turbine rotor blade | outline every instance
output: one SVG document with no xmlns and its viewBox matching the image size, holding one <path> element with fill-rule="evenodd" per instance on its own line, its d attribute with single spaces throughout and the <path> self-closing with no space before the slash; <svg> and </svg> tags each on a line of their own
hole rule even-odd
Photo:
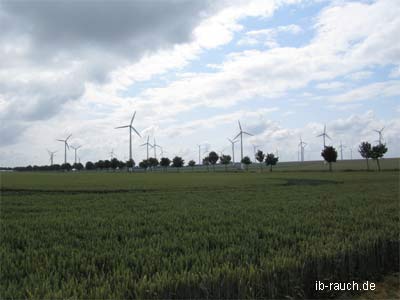
<svg viewBox="0 0 400 300">
<path fill-rule="evenodd" d="M 331 139 L 328 134 L 325 134 L 326 137 L 331 140 Z"/>
<path fill-rule="evenodd" d="M 254 136 L 254 135 L 247 132 L 242 131 L 244 132 L 242 133 L 249 135 L 250 136 Z"/>
<path fill-rule="evenodd" d="M 65 142 L 65 140 L 57 139 L 56 140 L 61 142 Z"/>
<path fill-rule="evenodd" d="M 141 137 L 140 133 L 132 126 L 130 126 L 135 132 L 139 137 Z M 129 126 L 128 125 L 128 127 L 129 127 Z"/>
<path fill-rule="evenodd" d="M 72 135 L 71 133 L 66 139 L 66 142 Z"/>
<path fill-rule="evenodd" d="M 130 127 L 130 125 L 125 125 L 127 126 L 121 126 L 114 128 L 117 129 Z"/>
<path fill-rule="evenodd" d="M 136 114 L 136 110 L 133 115 L 131 120 L 130 125 L 132 125 L 134 119 Z"/>
<path fill-rule="evenodd" d="M 240 132 L 236 135 L 238 136 L 235 136 L 234 140 L 239 137 L 242 132 Z"/>
<path fill-rule="evenodd" d="M 241 132 L 242 130 L 242 129 L 240 121 L 238 119 L 238 122 L 239 126 Z"/>
</svg>

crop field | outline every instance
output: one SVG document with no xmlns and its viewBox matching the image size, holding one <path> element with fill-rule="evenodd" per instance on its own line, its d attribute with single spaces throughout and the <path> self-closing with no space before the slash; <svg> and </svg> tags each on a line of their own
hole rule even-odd
<svg viewBox="0 0 400 300">
<path fill-rule="evenodd" d="M 318 298 L 335 296 L 337 294 L 316 292 L 315 280 L 341 282 L 371 280 L 379 280 L 384 275 L 399 270 L 399 171 L 369 172 L 288 172 L 229 172 L 197 172 L 131 174 L 119 172 L 45 173 L 1 173 L 0 272 L 0 298 L 124 298 L 286 298 Z"/>
</svg>

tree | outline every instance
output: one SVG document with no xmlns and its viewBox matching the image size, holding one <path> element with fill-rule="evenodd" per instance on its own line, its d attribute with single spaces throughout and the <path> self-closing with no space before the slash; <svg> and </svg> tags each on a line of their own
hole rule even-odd
<svg viewBox="0 0 400 300">
<path fill-rule="evenodd" d="M 110 162 L 110 165 L 113 170 L 117 169 L 119 166 L 119 162 L 117 158 L 112 158 Z"/>
<path fill-rule="evenodd" d="M 179 172 L 179 168 L 180 168 L 184 165 L 184 161 L 181 157 L 175 156 L 172 161 L 172 166 L 176 168 L 177 168 L 177 172 Z"/>
<path fill-rule="evenodd" d="M 380 144 L 377 145 L 372 147 L 371 154 L 371 158 L 375 160 L 377 164 L 378 170 L 381 171 L 380 162 L 379 163 L 380 158 L 382 158 L 387 151 L 388 149 L 385 144 L 380 143 Z"/>
<path fill-rule="evenodd" d="M 91 161 L 87 161 L 89 162 L 86 162 L 85 166 L 86 170 L 91 170 L 95 169 L 95 166 Z"/>
<path fill-rule="evenodd" d="M 359 152 L 362 157 L 366 159 L 367 166 L 367 170 L 369 170 L 369 158 L 371 158 L 371 151 L 372 153 L 371 144 L 368 142 L 362 142 L 359 147 Z"/>
<path fill-rule="evenodd" d="M 331 146 L 326 146 L 322 152 L 321 151 L 321 156 L 323 157 L 325 161 L 329 163 L 329 171 L 332 171 L 332 162 L 336 162 L 337 158 L 337 152 L 335 148 Z"/>
<path fill-rule="evenodd" d="M 104 162 L 103 160 L 99 160 L 99 161 L 95 163 L 95 168 L 97 169 L 101 169 L 101 171 L 104 167 Z"/>
<path fill-rule="evenodd" d="M 109 169 L 111 168 L 111 162 L 109 160 L 105 160 L 104 163 L 104 168 Z"/>
<path fill-rule="evenodd" d="M 188 163 L 189 167 L 190 166 L 193 172 L 193 168 L 196 164 L 197 163 L 193 160 L 190 160 Z"/>
<path fill-rule="evenodd" d="M 255 156 L 256 160 L 260 163 L 260 167 L 262 171 L 262 163 L 264 160 L 266 156 L 263 152 L 264 151 L 258 150 Z"/>
<path fill-rule="evenodd" d="M 231 156 L 229 155 L 221 155 L 220 159 L 220 163 L 224 165 L 225 167 L 225 171 L 227 171 L 227 166 L 231 161 Z"/>
<path fill-rule="evenodd" d="M 249 157 L 247 156 L 245 156 L 241 161 L 241 163 L 246 165 L 246 170 L 248 170 L 248 166 L 252 163 Z"/>
<path fill-rule="evenodd" d="M 210 161 L 209 160 L 209 156 L 205 156 L 207 157 L 203 158 L 203 165 L 206 165 L 207 166 L 207 170 L 209 173 L 209 167 Z"/>
<path fill-rule="evenodd" d="M 128 172 L 132 170 L 135 165 L 135 163 L 133 159 L 131 159 L 126 162 L 127 170 Z"/>
<path fill-rule="evenodd" d="M 82 164 L 80 163 L 74 163 L 73 168 L 77 170 L 82 170 L 84 168 Z"/>
<path fill-rule="evenodd" d="M 164 169 L 165 170 L 166 170 L 167 166 L 168 168 L 171 163 L 170 159 L 168 158 L 163 157 L 162 159 L 161 157 L 160 164 Z"/>
<path fill-rule="evenodd" d="M 72 167 L 69 163 L 65 163 L 61 165 L 61 169 L 65 171 L 68 171 L 72 169 Z"/>
<path fill-rule="evenodd" d="M 268 167 L 269 164 L 270 168 L 271 173 L 272 171 L 272 166 L 276 165 L 279 159 L 278 157 L 274 157 L 276 156 L 272 153 L 265 155 L 265 162 Z"/>
<path fill-rule="evenodd" d="M 159 165 L 159 161 L 155 158 L 150 158 L 149 157 L 148 162 L 149 167 L 154 168 L 158 166 Z"/>
<path fill-rule="evenodd" d="M 139 167 L 146 170 L 148 168 L 150 164 L 149 165 L 149 160 L 145 159 L 143 160 L 139 163 Z"/>
<path fill-rule="evenodd" d="M 215 171 L 215 165 L 217 162 L 219 158 L 218 154 L 216 152 L 212 151 L 211 151 L 208 156 L 209 157 L 209 161 L 212 166 L 213 166 L 213 170 Z"/>
<path fill-rule="evenodd" d="M 118 161 L 118 167 L 119 169 L 123 169 L 126 165 L 127 164 L 122 161 Z"/>
</svg>

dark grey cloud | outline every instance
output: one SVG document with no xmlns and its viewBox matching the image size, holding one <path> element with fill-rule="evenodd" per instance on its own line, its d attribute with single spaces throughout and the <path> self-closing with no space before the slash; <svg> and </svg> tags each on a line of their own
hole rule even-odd
<svg viewBox="0 0 400 300">
<path fill-rule="evenodd" d="M 137 61 L 144 55 L 181 43 L 190 42 L 194 28 L 204 18 L 216 11 L 215 5 L 208 1 L 88 1 L 21 1 L 0 1 L 0 99 L 4 105 L 0 110 L 0 119 L 6 120 L 14 124 L 12 132 L 1 123 L 2 142 L 11 143 L 16 141 L 15 136 L 22 133 L 29 122 L 49 119 L 57 114 L 67 102 L 79 99 L 84 94 L 86 82 L 106 83 L 110 73 L 117 68 Z"/>
<path fill-rule="evenodd" d="M 28 34 L 35 55 L 51 56 L 58 54 L 89 55 L 94 51 L 109 52 L 122 55 L 129 59 L 136 57 L 142 53 L 177 43 L 187 42 L 190 38 L 192 30 L 206 13 L 210 6 L 208 1 L 2 1 L 0 8 L 3 13 L 3 24 L 6 23 L 7 32 L 15 34 Z"/>
</svg>

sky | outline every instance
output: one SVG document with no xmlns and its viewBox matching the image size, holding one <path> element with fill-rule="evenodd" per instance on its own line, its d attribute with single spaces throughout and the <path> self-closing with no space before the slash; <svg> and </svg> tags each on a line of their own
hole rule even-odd
<svg viewBox="0 0 400 300">
<path fill-rule="evenodd" d="M 127 124 L 136 110 L 136 116 L 133 125 L 143 137 L 133 136 L 133 158 L 137 163 L 146 157 L 146 147 L 141 147 L 148 136 L 164 149 L 164 157 L 182 156 L 186 162 L 192 159 L 198 161 L 198 145 L 201 145 L 201 157 L 211 150 L 231 155 L 231 145 L 227 138 L 234 138 L 238 132 L 238 119 L 245 131 L 254 135 L 244 137 L 244 154 L 254 158 L 254 149 L 277 153 L 282 161 L 298 161 L 299 137 L 306 143 L 305 160 L 320 160 L 323 146 L 320 135 L 326 123 L 327 132 L 331 139 L 326 142 L 338 149 L 342 142 L 344 159 L 360 158 L 357 150 L 361 140 L 376 144 L 379 136 L 374 130 L 384 127 L 383 140 L 388 146 L 387 157 L 400 157 L 400 0 L 365 1 L 284 0 L 208 1 L 36 1 L 0 1 L 0 137 L 0 166 L 49 165 L 48 150 L 56 151 L 54 163 L 63 163 L 64 145 L 57 141 L 71 134 L 70 145 L 82 145 L 78 152 L 81 162 L 109 159 L 111 150 L 119 160 L 129 159 L 129 133 L 127 128 L 114 129 Z M 235 159 L 240 158 L 240 145 L 235 143 Z M 68 152 L 68 161 L 72 163 L 74 156 L 72 150 Z"/>
</svg>

